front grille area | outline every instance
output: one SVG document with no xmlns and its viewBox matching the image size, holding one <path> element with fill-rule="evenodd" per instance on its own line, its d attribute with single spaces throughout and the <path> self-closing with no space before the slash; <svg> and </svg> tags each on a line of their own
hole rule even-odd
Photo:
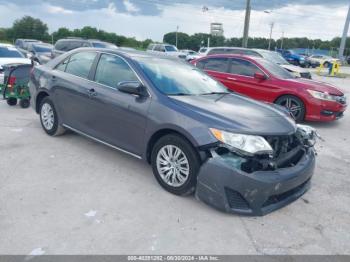
<svg viewBox="0 0 350 262">
<path fill-rule="evenodd" d="M 229 188 L 225 188 L 225 191 L 229 206 L 233 209 L 248 210 L 250 209 L 248 202 L 244 199 L 242 195 L 238 192 Z"/>
<path fill-rule="evenodd" d="M 346 102 L 346 97 L 344 96 L 337 96 L 336 101 L 337 99 L 337 102 L 341 103 L 339 104 L 344 104 L 345 106 Z"/>
<path fill-rule="evenodd" d="M 296 187 L 288 191 L 281 194 L 270 196 L 267 201 L 263 204 L 263 207 L 266 207 L 280 202 L 295 194 L 304 189 L 304 188 L 310 181 L 310 179 L 307 180 L 307 181 Z"/>
</svg>

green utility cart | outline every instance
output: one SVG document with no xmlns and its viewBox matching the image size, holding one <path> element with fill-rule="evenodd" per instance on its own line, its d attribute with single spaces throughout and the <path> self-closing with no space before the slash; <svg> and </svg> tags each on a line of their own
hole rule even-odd
<svg viewBox="0 0 350 262">
<path fill-rule="evenodd" d="M 22 108 L 28 108 L 30 104 L 30 94 L 28 86 L 32 65 L 28 64 L 10 64 L 3 66 L 4 70 L 4 83 L 0 85 L 0 91 L 3 97 L 7 102 L 7 104 L 11 106 L 15 106 L 19 99 L 19 103 Z"/>
</svg>

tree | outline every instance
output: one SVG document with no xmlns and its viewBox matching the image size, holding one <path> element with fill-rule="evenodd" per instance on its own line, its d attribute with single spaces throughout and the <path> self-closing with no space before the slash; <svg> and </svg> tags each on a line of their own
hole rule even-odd
<svg viewBox="0 0 350 262">
<path fill-rule="evenodd" d="M 30 16 L 26 16 L 24 17 L 15 21 L 12 27 L 12 33 L 11 31 L 12 37 L 13 39 L 22 38 L 31 38 L 39 40 L 47 40 L 50 38 L 48 32 L 48 26 L 39 19 L 36 19 Z"/>
</svg>

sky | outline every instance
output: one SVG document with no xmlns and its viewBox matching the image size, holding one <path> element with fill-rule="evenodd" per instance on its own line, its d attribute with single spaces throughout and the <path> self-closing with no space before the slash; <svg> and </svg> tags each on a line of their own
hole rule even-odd
<svg viewBox="0 0 350 262">
<path fill-rule="evenodd" d="M 241 37 L 243 33 L 245 6 L 246 0 L 192 0 L 188 1 L 182 0 L 59 0 L 0 0 L 0 27 L 11 27 L 14 20 L 27 14 L 40 19 L 48 25 L 50 33 L 61 27 L 72 29 L 89 26 L 142 40 L 149 38 L 161 42 L 164 34 L 175 31 L 178 25 L 179 31 L 189 34 L 200 32 L 209 33 L 211 21 L 223 23 L 225 37 Z M 329 40 L 342 34 L 350 0 L 251 0 L 252 9 L 249 35 L 253 37 L 268 37 L 271 23 L 274 24 L 272 37 L 278 40 L 284 33 L 284 37 L 307 37 L 313 39 L 319 38 L 325 40 Z"/>
</svg>

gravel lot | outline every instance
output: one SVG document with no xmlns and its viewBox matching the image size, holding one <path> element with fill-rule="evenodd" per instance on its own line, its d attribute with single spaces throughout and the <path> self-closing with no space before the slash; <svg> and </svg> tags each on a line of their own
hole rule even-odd
<svg viewBox="0 0 350 262">
<path fill-rule="evenodd" d="M 221 213 L 190 197 L 177 197 L 166 192 L 158 185 L 151 172 L 151 168 L 143 162 L 91 141 L 76 134 L 70 134 L 56 138 L 49 137 L 42 131 L 38 117 L 32 109 L 10 108 L 4 101 L 0 102 L 0 254 L 113 254 L 298 254 L 350 254 L 350 175 L 349 171 L 350 167 L 350 112 L 342 120 L 332 123 L 317 123 L 313 124 L 326 141 L 318 143 L 318 163 L 311 190 L 300 199 L 288 206 L 264 217 L 244 217 Z M 349 96 L 350 79 L 325 78 L 321 79 L 335 84 Z"/>
</svg>

